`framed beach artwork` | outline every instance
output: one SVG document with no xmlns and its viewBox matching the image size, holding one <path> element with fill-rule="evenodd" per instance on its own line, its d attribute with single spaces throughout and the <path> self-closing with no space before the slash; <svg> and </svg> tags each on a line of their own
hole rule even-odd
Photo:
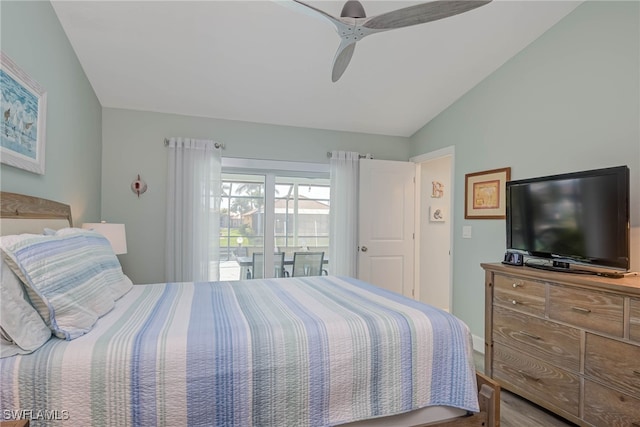
<svg viewBox="0 0 640 427">
<path fill-rule="evenodd" d="M 465 176 L 465 219 L 504 219 L 506 216 L 506 205 L 505 200 L 506 182 L 510 180 L 510 167 L 497 169 L 467 174 Z"/>
<path fill-rule="evenodd" d="M 0 86 L 1 90 L 0 107 L 1 116 L 0 133 L 0 162 L 38 174 L 44 174 L 45 170 L 46 106 L 46 91 L 36 82 L 31 78 L 3 52 L 0 52 Z"/>
</svg>

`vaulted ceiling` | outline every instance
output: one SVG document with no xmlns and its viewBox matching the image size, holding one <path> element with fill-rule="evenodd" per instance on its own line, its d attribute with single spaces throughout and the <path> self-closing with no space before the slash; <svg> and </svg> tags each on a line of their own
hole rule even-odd
<svg viewBox="0 0 640 427">
<path fill-rule="evenodd" d="M 327 21 L 292 10 L 274 1 L 52 1 L 52 5 L 103 107 L 140 110 L 291 126 L 402 136 L 410 136 L 578 6 L 579 1 L 496 1 L 469 12 L 442 20 L 372 35 L 359 42 L 352 60 L 344 75 L 334 84 L 331 80 L 332 62 L 340 40 L 334 28 Z M 368 17 L 421 2 L 362 0 Z M 311 5 L 339 17 L 343 2 L 325 1 L 308 1 Z"/>
</svg>

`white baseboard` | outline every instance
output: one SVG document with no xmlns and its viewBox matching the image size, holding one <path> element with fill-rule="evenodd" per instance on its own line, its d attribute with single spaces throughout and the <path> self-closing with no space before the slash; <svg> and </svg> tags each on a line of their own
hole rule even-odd
<svg viewBox="0 0 640 427">
<path fill-rule="evenodd" d="M 484 338 L 474 335 L 472 335 L 473 343 L 473 347 L 474 351 L 476 351 L 482 354 L 486 353 L 485 352 L 485 345 Z"/>
</svg>

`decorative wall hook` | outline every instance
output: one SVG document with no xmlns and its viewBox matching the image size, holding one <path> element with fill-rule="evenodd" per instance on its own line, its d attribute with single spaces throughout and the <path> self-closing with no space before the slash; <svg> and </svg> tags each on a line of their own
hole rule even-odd
<svg viewBox="0 0 640 427">
<path fill-rule="evenodd" d="M 139 198 L 141 194 L 145 193 L 147 189 L 147 184 L 142 180 L 141 179 L 139 174 L 138 173 L 137 178 L 137 179 L 132 182 L 131 187 L 132 190 L 138 197 Z"/>
</svg>

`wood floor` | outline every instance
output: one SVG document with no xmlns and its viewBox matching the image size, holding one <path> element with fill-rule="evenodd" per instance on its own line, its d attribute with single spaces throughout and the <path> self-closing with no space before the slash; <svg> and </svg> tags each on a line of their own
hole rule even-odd
<svg viewBox="0 0 640 427">
<path fill-rule="evenodd" d="M 501 427 L 571 427 L 575 425 L 520 397 L 505 390 L 501 390 L 501 405 L 500 409 L 501 413 Z M 484 372 L 484 355 L 474 352 L 474 358 L 477 371 Z"/>
</svg>

